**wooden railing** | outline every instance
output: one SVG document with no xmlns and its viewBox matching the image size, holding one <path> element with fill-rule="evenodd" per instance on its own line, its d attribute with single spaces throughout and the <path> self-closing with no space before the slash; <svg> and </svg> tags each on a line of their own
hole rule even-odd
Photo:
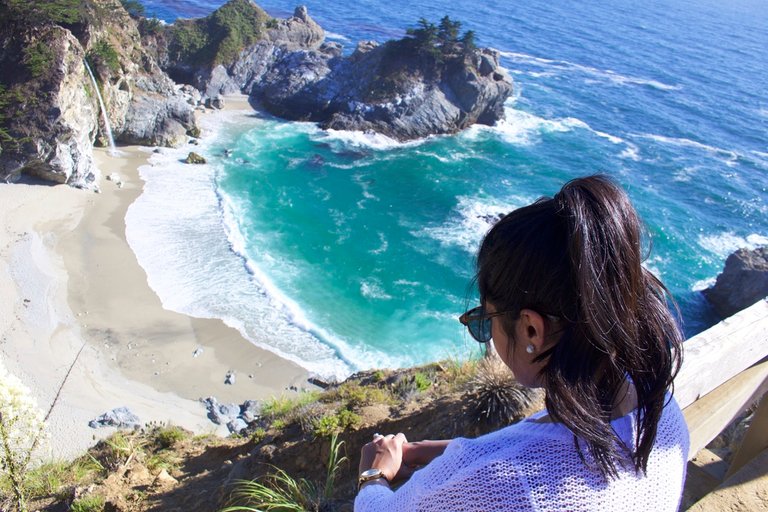
<svg viewBox="0 0 768 512">
<path fill-rule="evenodd" d="M 675 382 L 675 396 L 684 413 L 689 428 L 691 444 L 688 459 L 692 459 L 730 424 L 759 399 L 760 403 L 740 447 L 735 451 L 721 482 L 729 479 L 757 457 L 763 457 L 768 447 L 768 340 L 768 297 L 686 341 L 684 348 L 684 362 Z"/>
</svg>

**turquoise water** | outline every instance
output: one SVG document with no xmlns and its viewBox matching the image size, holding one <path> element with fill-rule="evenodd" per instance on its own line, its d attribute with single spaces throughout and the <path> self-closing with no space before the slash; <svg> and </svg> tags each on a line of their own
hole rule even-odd
<svg viewBox="0 0 768 512">
<path fill-rule="evenodd" d="M 625 186 L 648 227 L 653 251 L 646 265 L 664 280 L 681 306 L 686 333 L 693 334 L 717 321 L 698 291 L 714 279 L 731 250 L 768 243 L 768 99 L 763 88 L 768 79 L 768 6 L 761 2 L 654 2 L 644 5 L 614 0 L 597 4 L 532 2 L 521 5 L 470 2 L 321 3 L 307 2 L 310 14 L 350 50 L 358 39 L 398 37 L 415 19 L 449 14 L 480 34 L 480 43 L 498 48 L 516 84 L 515 95 L 507 104 L 505 120 L 494 127 L 474 127 L 461 134 L 404 144 L 351 132 L 324 132 L 309 124 L 284 122 L 265 116 L 251 116 L 219 126 L 205 148 L 214 160 L 190 193 L 207 200 L 179 206 L 207 227 L 196 234 L 178 229 L 178 215 L 170 214 L 167 226 L 146 227 L 146 220 L 169 203 L 162 199 L 179 191 L 157 171 L 142 172 L 149 186 L 134 210 L 136 232 L 132 245 L 166 307 L 197 315 L 223 318 L 255 342 L 296 360 L 318 373 L 340 375 L 362 368 L 413 364 L 450 356 L 463 357 L 475 349 L 455 319 L 474 298 L 470 285 L 475 247 L 495 216 L 556 192 L 565 180 L 593 172 L 609 173 Z M 167 20 L 212 9 L 217 2 L 144 2 Z M 274 0 L 260 4 L 277 16 L 292 12 L 293 4 Z M 179 243 L 179 251 L 151 251 L 149 245 Z M 215 254 L 220 264 L 194 267 Z M 219 157 L 225 148 L 234 150 L 230 158 Z"/>
</svg>

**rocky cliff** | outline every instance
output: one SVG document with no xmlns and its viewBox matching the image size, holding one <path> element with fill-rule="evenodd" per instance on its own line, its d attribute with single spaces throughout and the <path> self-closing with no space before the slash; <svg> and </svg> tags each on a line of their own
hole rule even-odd
<svg viewBox="0 0 768 512">
<path fill-rule="evenodd" d="M 703 291 L 704 295 L 710 302 L 721 317 L 726 318 L 768 296 L 768 247 L 759 247 L 754 249 L 739 249 L 727 258 L 723 272 L 717 278 L 715 285 Z"/>
<path fill-rule="evenodd" d="M 170 146 L 185 141 L 188 131 L 195 130 L 193 113 L 195 98 L 177 86 L 160 68 L 142 46 L 136 23 L 117 0 L 90 0 L 83 2 L 72 0 L 1 0 L 0 5 L 0 132 L 0 179 L 12 181 L 25 173 L 53 181 L 85 186 L 98 174 L 93 165 L 92 148 L 94 143 L 105 144 L 107 129 L 101 118 L 97 93 L 85 67 L 86 60 L 91 64 L 115 139 L 120 142 Z"/>
<path fill-rule="evenodd" d="M 99 96 L 103 98 L 105 114 L 116 141 L 133 144 L 175 146 L 199 134 L 193 111 L 202 102 L 227 93 L 244 92 L 269 112 L 287 119 L 316 121 L 324 128 L 375 131 L 402 140 L 458 131 L 474 123 L 492 124 L 503 115 L 503 103 L 512 91 L 512 81 L 499 65 L 496 51 L 475 48 L 471 31 L 458 37 L 459 24 L 445 17 L 438 27 L 424 20 L 403 39 L 382 44 L 362 42 L 353 54 L 345 57 L 339 44 L 325 42 L 324 30 L 311 19 L 305 7 L 297 7 L 293 16 L 285 20 L 272 18 L 250 0 L 231 0 L 206 18 L 179 21 L 169 26 L 125 10 L 140 3 L 117 0 L 0 0 L 0 179 L 13 181 L 25 173 L 56 182 L 86 186 L 97 178 L 91 147 L 107 142 L 108 125 L 102 120 Z M 88 62 L 96 80 L 95 88 L 86 67 Z"/>
<path fill-rule="evenodd" d="M 475 123 L 492 125 L 503 116 L 503 104 L 512 91 L 512 83 L 506 72 L 499 66 L 498 53 L 488 49 L 473 49 L 449 55 L 439 60 L 429 54 L 421 55 L 408 38 L 379 45 L 372 42 L 361 43 L 350 57 L 344 59 L 338 46 L 325 45 L 315 50 L 293 52 L 285 56 L 249 90 L 253 98 L 271 112 L 287 119 L 316 121 L 324 128 L 369 131 L 381 133 L 399 140 L 415 139 L 434 134 L 455 133 Z"/>
<path fill-rule="evenodd" d="M 324 128 L 376 131 L 400 140 L 415 139 L 433 134 L 454 133 L 475 123 L 492 124 L 503 116 L 503 104 L 512 92 L 512 81 L 500 65 L 498 53 L 492 50 L 475 48 L 471 32 L 458 37 L 460 23 L 444 18 L 438 27 L 422 19 L 421 28 L 410 30 L 407 37 L 380 45 L 374 42 L 361 42 L 352 55 L 345 57 L 339 44 L 324 42 L 324 32 L 311 18 L 304 7 L 298 7 L 291 18 L 282 21 L 271 18 L 249 0 L 233 0 L 209 16 L 199 20 L 186 20 L 168 28 L 144 30 L 145 46 L 153 48 L 158 61 L 171 76 L 187 80 L 209 97 L 235 92 L 249 93 L 254 102 L 272 114 L 288 119 L 316 121 Z M 249 29 L 236 39 L 252 42 L 238 53 L 227 50 L 233 31 L 243 32 L 243 23 L 231 20 L 249 20 Z M 208 33 L 225 34 L 216 38 L 208 37 Z"/>
</svg>

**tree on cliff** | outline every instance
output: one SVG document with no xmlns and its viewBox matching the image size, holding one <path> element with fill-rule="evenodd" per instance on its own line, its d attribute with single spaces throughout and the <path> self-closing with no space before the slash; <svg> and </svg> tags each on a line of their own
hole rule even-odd
<svg viewBox="0 0 768 512">
<path fill-rule="evenodd" d="M 470 30 L 459 36 L 462 24 L 459 20 L 452 20 L 447 14 L 440 21 L 438 26 L 424 18 L 420 18 L 415 28 L 408 28 L 405 33 L 414 42 L 417 53 L 434 57 L 436 61 L 441 62 L 448 58 L 471 52 L 475 49 L 475 33 Z"/>
</svg>

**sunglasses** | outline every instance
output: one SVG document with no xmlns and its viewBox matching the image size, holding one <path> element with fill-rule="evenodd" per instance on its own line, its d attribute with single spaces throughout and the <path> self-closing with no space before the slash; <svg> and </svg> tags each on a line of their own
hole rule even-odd
<svg viewBox="0 0 768 512">
<path fill-rule="evenodd" d="M 467 311 L 459 317 L 459 321 L 466 327 L 473 338 L 480 343 L 489 343 L 492 337 L 492 324 L 491 319 L 511 312 L 512 311 L 502 311 L 491 313 L 486 313 L 483 306 L 478 306 Z M 545 314 L 546 318 L 555 322 L 561 321 L 559 316 L 549 314 Z M 555 335 L 563 330 L 554 332 Z"/>
<path fill-rule="evenodd" d="M 491 318 L 505 314 L 509 311 L 486 313 L 483 306 L 479 306 L 469 310 L 460 316 L 459 321 L 466 327 L 473 338 L 480 343 L 487 343 L 491 340 L 492 334 L 492 325 Z"/>
</svg>

